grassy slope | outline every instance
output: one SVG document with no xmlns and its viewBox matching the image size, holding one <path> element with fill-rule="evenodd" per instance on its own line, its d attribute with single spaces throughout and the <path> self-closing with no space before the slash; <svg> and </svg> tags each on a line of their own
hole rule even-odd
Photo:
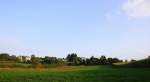
<svg viewBox="0 0 150 82">
<path fill-rule="evenodd" d="M 143 68 L 150 68 L 150 59 L 145 59 L 141 60 L 129 63 L 121 64 L 119 65 L 118 63 L 118 66 L 125 67 L 130 67 Z M 117 65 L 117 64 L 116 63 L 116 65 Z"/>
<path fill-rule="evenodd" d="M 28 68 L 33 66 L 30 64 L 26 64 L 18 63 L 10 61 L 0 61 L 0 68 Z"/>
<path fill-rule="evenodd" d="M 137 69 L 133 68 L 115 68 L 108 66 L 79 66 L 75 67 L 60 67 L 48 69 L 14 69 L 0 69 L 0 82 L 150 82 L 150 77 L 149 79 L 150 73 L 150 69 L 146 68 Z"/>
</svg>

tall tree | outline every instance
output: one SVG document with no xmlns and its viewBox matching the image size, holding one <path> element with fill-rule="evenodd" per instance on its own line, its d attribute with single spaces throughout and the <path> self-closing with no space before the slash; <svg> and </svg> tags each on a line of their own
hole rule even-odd
<svg viewBox="0 0 150 82">
<path fill-rule="evenodd" d="M 107 60 L 105 56 L 103 54 L 100 58 L 100 64 L 104 65 L 108 62 L 105 60 Z"/>
<path fill-rule="evenodd" d="M 0 56 L 0 60 L 5 61 L 10 60 L 10 55 L 6 53 L 1 53 Z"/>
<path fill-rule="evenodd" d="M 68 62 L 72 63 L 72 64 L 76 65 L 80 64 L 79 58 L 80 59 L 77 55 L 76 53 L 71 53 L 73 54 L 68 54 L 67 58 L 66 58 Z"/>
</svg>

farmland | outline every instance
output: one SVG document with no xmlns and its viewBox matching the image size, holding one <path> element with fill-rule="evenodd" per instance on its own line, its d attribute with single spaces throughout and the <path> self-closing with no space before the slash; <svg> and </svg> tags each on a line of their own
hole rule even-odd
<svg viewBox="0 0 150 82">
<path fill-rule="evenodd" d="M 150 69 L 148 68 L 118 68 L 110 66 L 106 66 L 104 65 L 102 66 L 65 66 L 52 68 L 42 69 L 24 68 L 1 68 L 0 71 L 0 82 L 150 82 L 150 77 L 149 79 L 150 73 Z"/>
</svg>

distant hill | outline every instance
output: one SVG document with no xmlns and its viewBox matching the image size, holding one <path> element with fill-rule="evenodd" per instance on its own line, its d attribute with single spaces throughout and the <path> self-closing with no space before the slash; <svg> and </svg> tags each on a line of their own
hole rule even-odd
<svg viewBox="0 0 150 82">
<path fill-rule="evenodd" d="M 150 58 L 146 58 L 148 59 L 145 59 L 137 61 L 127 63 L 119 64 L 114 64 L 114 66 L 123 67 L 130 67 L 143 68 L 150 68 Z"/>
</svg>

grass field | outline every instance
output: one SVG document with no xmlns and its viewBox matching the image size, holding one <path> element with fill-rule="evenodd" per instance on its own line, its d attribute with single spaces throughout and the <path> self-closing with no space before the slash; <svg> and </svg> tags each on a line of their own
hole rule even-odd
<svg viewBox="0 0 150 82">
<path fill-rule="evenodd" d="M 10 69 L 2 68 L 0 70 L 0 82 L 150 82 L 150 69 L 148 68 L 137 68 L 139 69 L 133 68 L 117 68 L 109 66 L 69 66 L 70 67 L 66 66 L 62 67 L 53 68 L 45 69 L 24 69 L 14 68 Z"/>
</svg>

